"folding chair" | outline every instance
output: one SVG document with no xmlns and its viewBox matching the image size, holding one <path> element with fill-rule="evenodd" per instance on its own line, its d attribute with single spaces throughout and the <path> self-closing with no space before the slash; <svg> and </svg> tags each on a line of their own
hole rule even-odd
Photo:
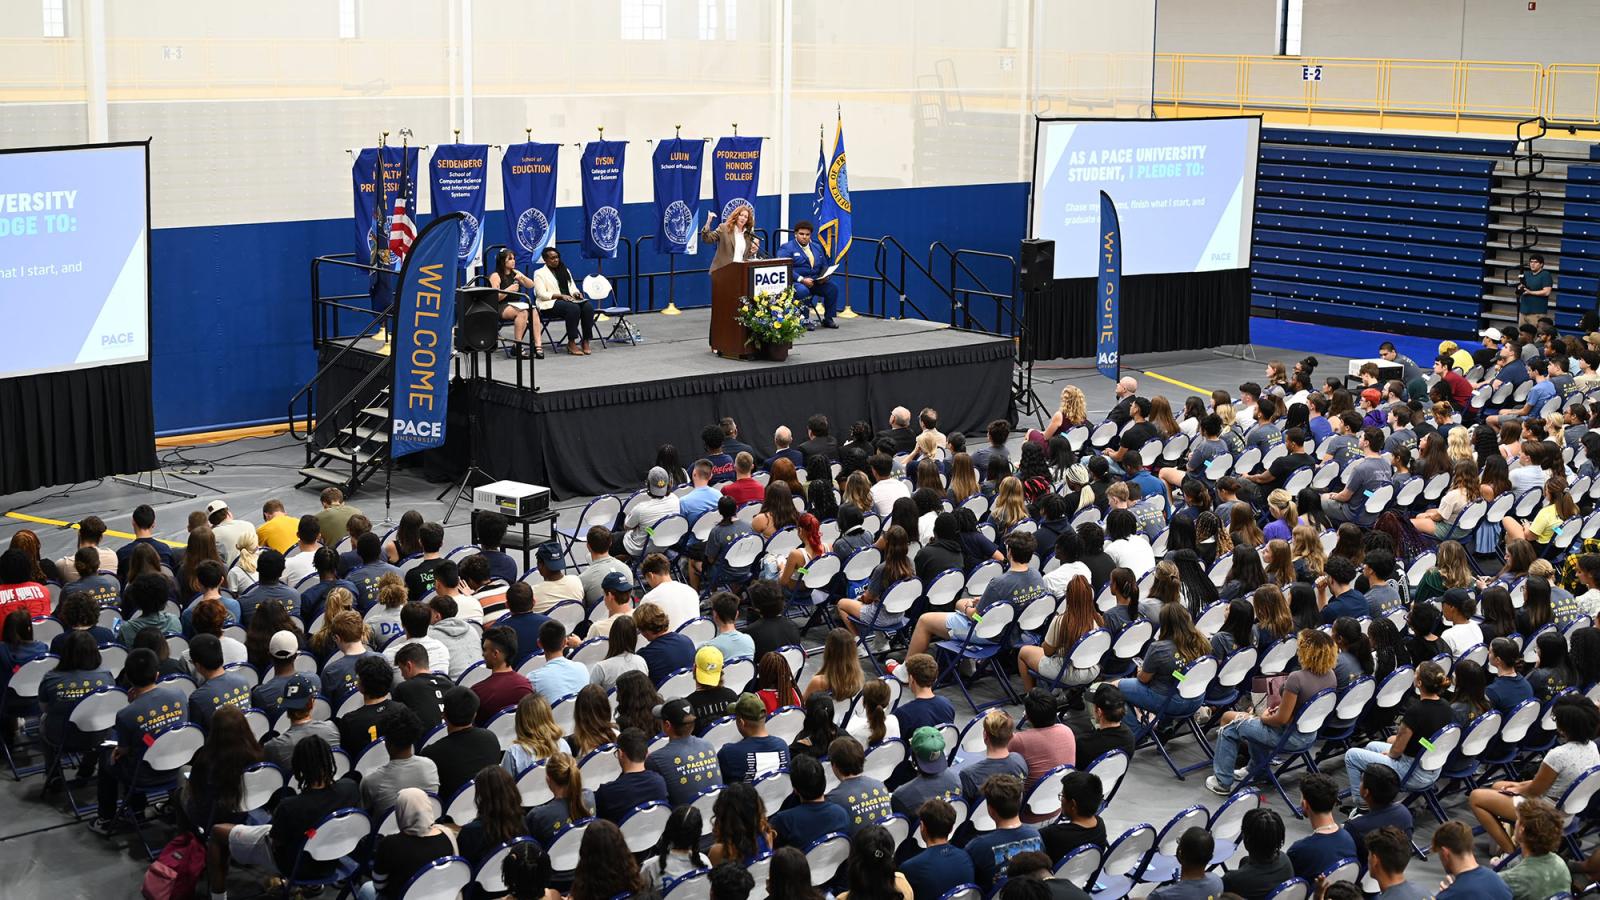
<svg viewBox="0 0 1600 900">
<path fill-rule="evenodd" d="M 1219 668 L 1216 658 L 1208 655 L 1192 662 L 1180 672 L 1174 673 L 1178 678 L 1177 688 L 1169 693 L 1154 716 L 1134 730 L 1135 749 L 1153 742 L 1176 778 L 1184 781 L 1185 775 L 1172 758 L 1159 733 L 1160 727 L 1169 722 L 1187 723 L 1192 733 L 1199 735 L 1199 730 L 1193 721 L 1193 709 L 1183 713 L 1174 713 L 1174 707 L 1180 702 L 1202 701 Z"/>
<path fill-rule="evenodd" d="M 995 603 L 981 613 L 981 618 L 970 627 L 966 636 L 958 640 L 946 639 L 935 643 L 936 654 L 945 656 L 949 659 L 935 683 L 943 684 L 947 678 L 953 676 L 964 696 L 975 713 L 990 706 L 1004 704 L 1006 700 L 998 700 L 980 707 L 972 697 L 960 668 L 961 661 L 969 660 L 979 669 L 986 665 L 993 671 L 1009 701 L 1016 704 L 1020 701 L 1010 683 L 1008 675 L 997 659 L 1002 646 L 998 641 L 1014 620 L 1016 611 L 1009 603 Z"/>
</svg>

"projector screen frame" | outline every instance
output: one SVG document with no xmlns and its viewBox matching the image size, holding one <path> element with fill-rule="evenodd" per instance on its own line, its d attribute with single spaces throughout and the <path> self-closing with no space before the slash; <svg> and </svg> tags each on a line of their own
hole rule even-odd
<svg viewBox="0 0 1600 900">
<path fill-rule="evenodd" d="M 153 267 L 152 242 L 153 235 L 151 153 L 152 137 L 141 140 L 114 141 L 80 144 L 0 148 L 0 157 L 22 154 L 50 153 L 64 151 L 115 149 L 139 147 L 143 149 L 144 187 L 145 300 L 144 307 L 145 316 L 144 323 L 145 344 L 143 358 L 122 359 L 81 364 L 75 363 L 58 368 L 16 373 L 0 377 L 23 378 L 56 373 L 139 364 L 150 365 L 154 354 L 153 313 Z"/>
<path fill-rule="evenodd" d="M 1260 137 L 1265 118 L 1260 114 L 1240 114 L 1162 118 L 1154 116 L 1146 117 L 1043 116 L 1035 113 L 1035 128 L 1029 177 L 1029 188 L 1026 233 L 1027 238 L 1038 238 L 1034 230 L 1035 210 L 1038 194 L 1038 157 L 1042 128 L 1045 123 L 1082 123 L 1089 124 L 1114 122 L 1133 123 L 1256 119 L 1257 124 L 1251 197 L 1246 198 L 1248 205 L 1244 212 L 1245 219 L 1250 225 L 1250 237 L 1243 248 L 1243 265 L 1235 267 L 1248 269 L 1253 263 L 1254 210 L 1260 175 Z M 1069 280 L 1085 276 L 1056 276 L 1056 280 Z M 1143 274 L 1198 274 L 1194 272 L 1174 272 L 1170 273 L 1138 273 Z M 1227 271 L 1222 269 L 1205 271 Z"/>
</svg>

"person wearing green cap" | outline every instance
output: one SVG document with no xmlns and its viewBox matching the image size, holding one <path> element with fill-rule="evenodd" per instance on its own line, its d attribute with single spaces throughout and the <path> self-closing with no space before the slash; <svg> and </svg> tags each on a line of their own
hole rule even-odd
<svg viewBox="0 0 1600 900">
<path fill-rule="evenodd" d="M 943 734 L 938 728 L 923 726 L 913 732 L 909 741 L 911 759 L 917 772 L 916 777 L 895 789 L 891 796 L 891 806 L 894 812 L 904 815 L 915 828 L 919 811 L 925 801 L 935 798 L 949 800 L 962 796 L 960 779 L 948 766 L 947 750 Z"/>
<path fill-rule="evenodd" d="M 755 693 L 745 693 L 727 707 L 727 712 L 735 716 L 741 739 L 725 746 L 716 754 L 724 783 L 749 782 L 767 773 L 787 769 L 789 762 L 789 747 L 783 739 L 768 733 L 766 723 L 767 714 L 765 705 Z"/>
</svg>

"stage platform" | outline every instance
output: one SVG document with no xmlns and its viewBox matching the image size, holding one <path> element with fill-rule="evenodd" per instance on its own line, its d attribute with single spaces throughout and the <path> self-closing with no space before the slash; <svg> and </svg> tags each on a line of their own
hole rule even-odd
<svg viewBox="0 0 1600 900">
<path fill-rule="evenodd" d="M 843 319 L 838 330 L 817 329 L 799 340 L 784 363 L 722 359 L 711 352 L 707 343 L 709 310 L 695 308 L 675 317 L 654 313 L 632 317 L 644 339 L 637 345 L 593 343 L 591 356 L 570 357 L 562 349 L 529 366 L 498 354 L 459 354 L 450 399 L 449 445 L 428 462 L 435 471 L 464 468 L 468 458 L 469 412 L 477 411 L 476 463 L 495 477 L 551 486 L 559 498 L 638 488 L 661 443 L 674 444 L 686 465 L 701 453 L 700 429 L 728 415 L 738 421 L 742 439 L 764 455 L 772 453 L 774 428 L 787 424 L 799 442 L 805 440 L 805 415 L 816 411 L 827 416 L 841 441 L 854 421 L 863 420 L 882 430 L 893 406 L 938 408 L 943 430 L 981 431 L 987 422 L 1009 415 L 1013 341 L 917 320 Z M 349 354 L 336 364 L 349 380 L 335 379 L 320 396 L 336 399 L 381 359 L 377 355 Z"/>
</svg>

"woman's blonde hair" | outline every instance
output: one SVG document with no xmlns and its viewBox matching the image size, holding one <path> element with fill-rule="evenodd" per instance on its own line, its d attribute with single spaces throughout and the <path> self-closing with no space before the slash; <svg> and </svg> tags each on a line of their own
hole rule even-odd
<svg viewBox="0 0 1600 900">
<path fill-rule="evenodd" d="M 1446 453 L 1453 462 L 1463 462 L 1476 463 L 1473 447 L 1470 428 L 1458 427 L 1450 430 L 1446 439 Z"/>
<path fill-rule="evenodd" d="M 864 514 L 872 511 L 873 505 L 870 489 L 870 481 L 864 472 L 858 470 L 851 473 L 846 480 L 843 489 L 843 502 L 853 505 Z"/>
<path fill-rule="evenodd" d="M 409 595 L 403 580 L 397 575 L 393 573 L 387 573 L 380 578 L 377 594 L 377 604 L 386 609 L 398 609 L 406 605 Z"/>
<path fill-rule="evenodd" d="M 1008 475 L 999 483 L 996 498 L 990 512 L 990 518 L 1006 523 L 1008 528 L 1028 518 L 1022 483 L 1017 477 Z"/>
<path fill-rule="evenodd" d="M 589 818 L 592 814 L 584 802 L 584 791 L 579 763 L 571 756 L 565 753 L 555 753 L 549 757 L 546 763 L 546 779 L 553 786 L 560 786 L 563 791 L 570 819 L 574 822 Z"/>
<path fill-rule="evenodd" d="M 1274 489 L 1268 496 L 1267 501 L 1269 507 L 1275 518 L 1281 521 L 1292 530 L 1298 523 L 1298 510 L 1293 496 L 1285 488 Z"/>
<path fill-rule="evenodd" d="M 1293 564 L 1293 557 L 1288 543 L 1280 539 L 1275 539 L 1267 543 L 1264 563 L 1264 567 L 1269 580 L 1281 587 L 1287 586 L 1296 580 Z"/>
<path fill-rule="evenodd" d="M 1546 440 L 1555 444 L 1559 447 L 1566 446 L 1564 437 L 1565 427 L 1566 427 L 1564 417 L 1561 413 L 1557 412 L 1544 417 L 1546 432 Z"/>
<path fill-rule="evenodd" d="M 949 477 L 949 491 L 955 503 L 961 503 L 980 492 L 980 481 L 974 465 L 969 454 L 964 451 L 954 454 L 951 461 Z"/>
<path fill-rule="evenodd" d="M 1470 587 L 1476 582 L 1464 546 L 1455 540 L 1439 541 L 1436 551 L 1435 567 L 1446 589 Z"/>
<path fill-rule="evenodd" d="M 923 431 L 915 438 L 915 449 L 923 456 L 932 457 L 943 444 L 940 434 L 934 431 Z"/>
<path fill-rule="evenodd" d="M 311 637 L 311 643 L 314 648 L 320 651 L 335 645 L 336 636 L 333 624 L 340 613 L 353 610 L 355 599 L 349 588 L 336 587 L 329 590 L 325 596 L 321 628 Z"/>
<path fill-rule="evenodd" d="M 1235 423 L 1236 414 L 1232 405 L 1228 403 L 1216 404 L 1213 411 L 1219 418 L 1222 422 L 1224 428 L 1231 428 Z"/>
<path fill-rule="evenodd" d="M 1294 558 L 1304 560 L 1309 570 L 1318 575 L 1322 574 L 1326 561 L 1326 556 L 1320 536 L 1315 528 L 1309 525 L 1298 525 L 1293 529 L 1291 548 Z"/>
<path fill-rule="evenodd" d="M 1072 423 L 1080 423 L 1087 420 L 1086 398 L 1082 390 L 1074 385 L 1066 385 L 1061 392 L 1059 409 L 1064 421 Z"/>
<path fill-rule="evenodd" d="M 518 703 L 515 716 L 516 743 L 532 751 L 535 756 L 541 758 L 551 757 L 559 753 L 563 730 L 554 720 L 550 704 L 541 694 L 531 693 L 522 698 Z"/>
<path fill-rule="evenodd" d="M 259 551 L 259 540 L 253 528 L 242 531 L 236 542 L 235 547 L 239 552 L 238 565 L 241 570 L 248 574 L 255 574 L 257 570 L 257 562 Z"/>
<path fill-rule="evenodd" d="M 1337 660 L 1338 652 L 1334 640 L 1327 634 L 1317 629 L 1302 629 L 1297 636 L 1297 657 L 1302 668 L 1314 675 L 1323 675 L 1332 671 Z"/>
</svg>

